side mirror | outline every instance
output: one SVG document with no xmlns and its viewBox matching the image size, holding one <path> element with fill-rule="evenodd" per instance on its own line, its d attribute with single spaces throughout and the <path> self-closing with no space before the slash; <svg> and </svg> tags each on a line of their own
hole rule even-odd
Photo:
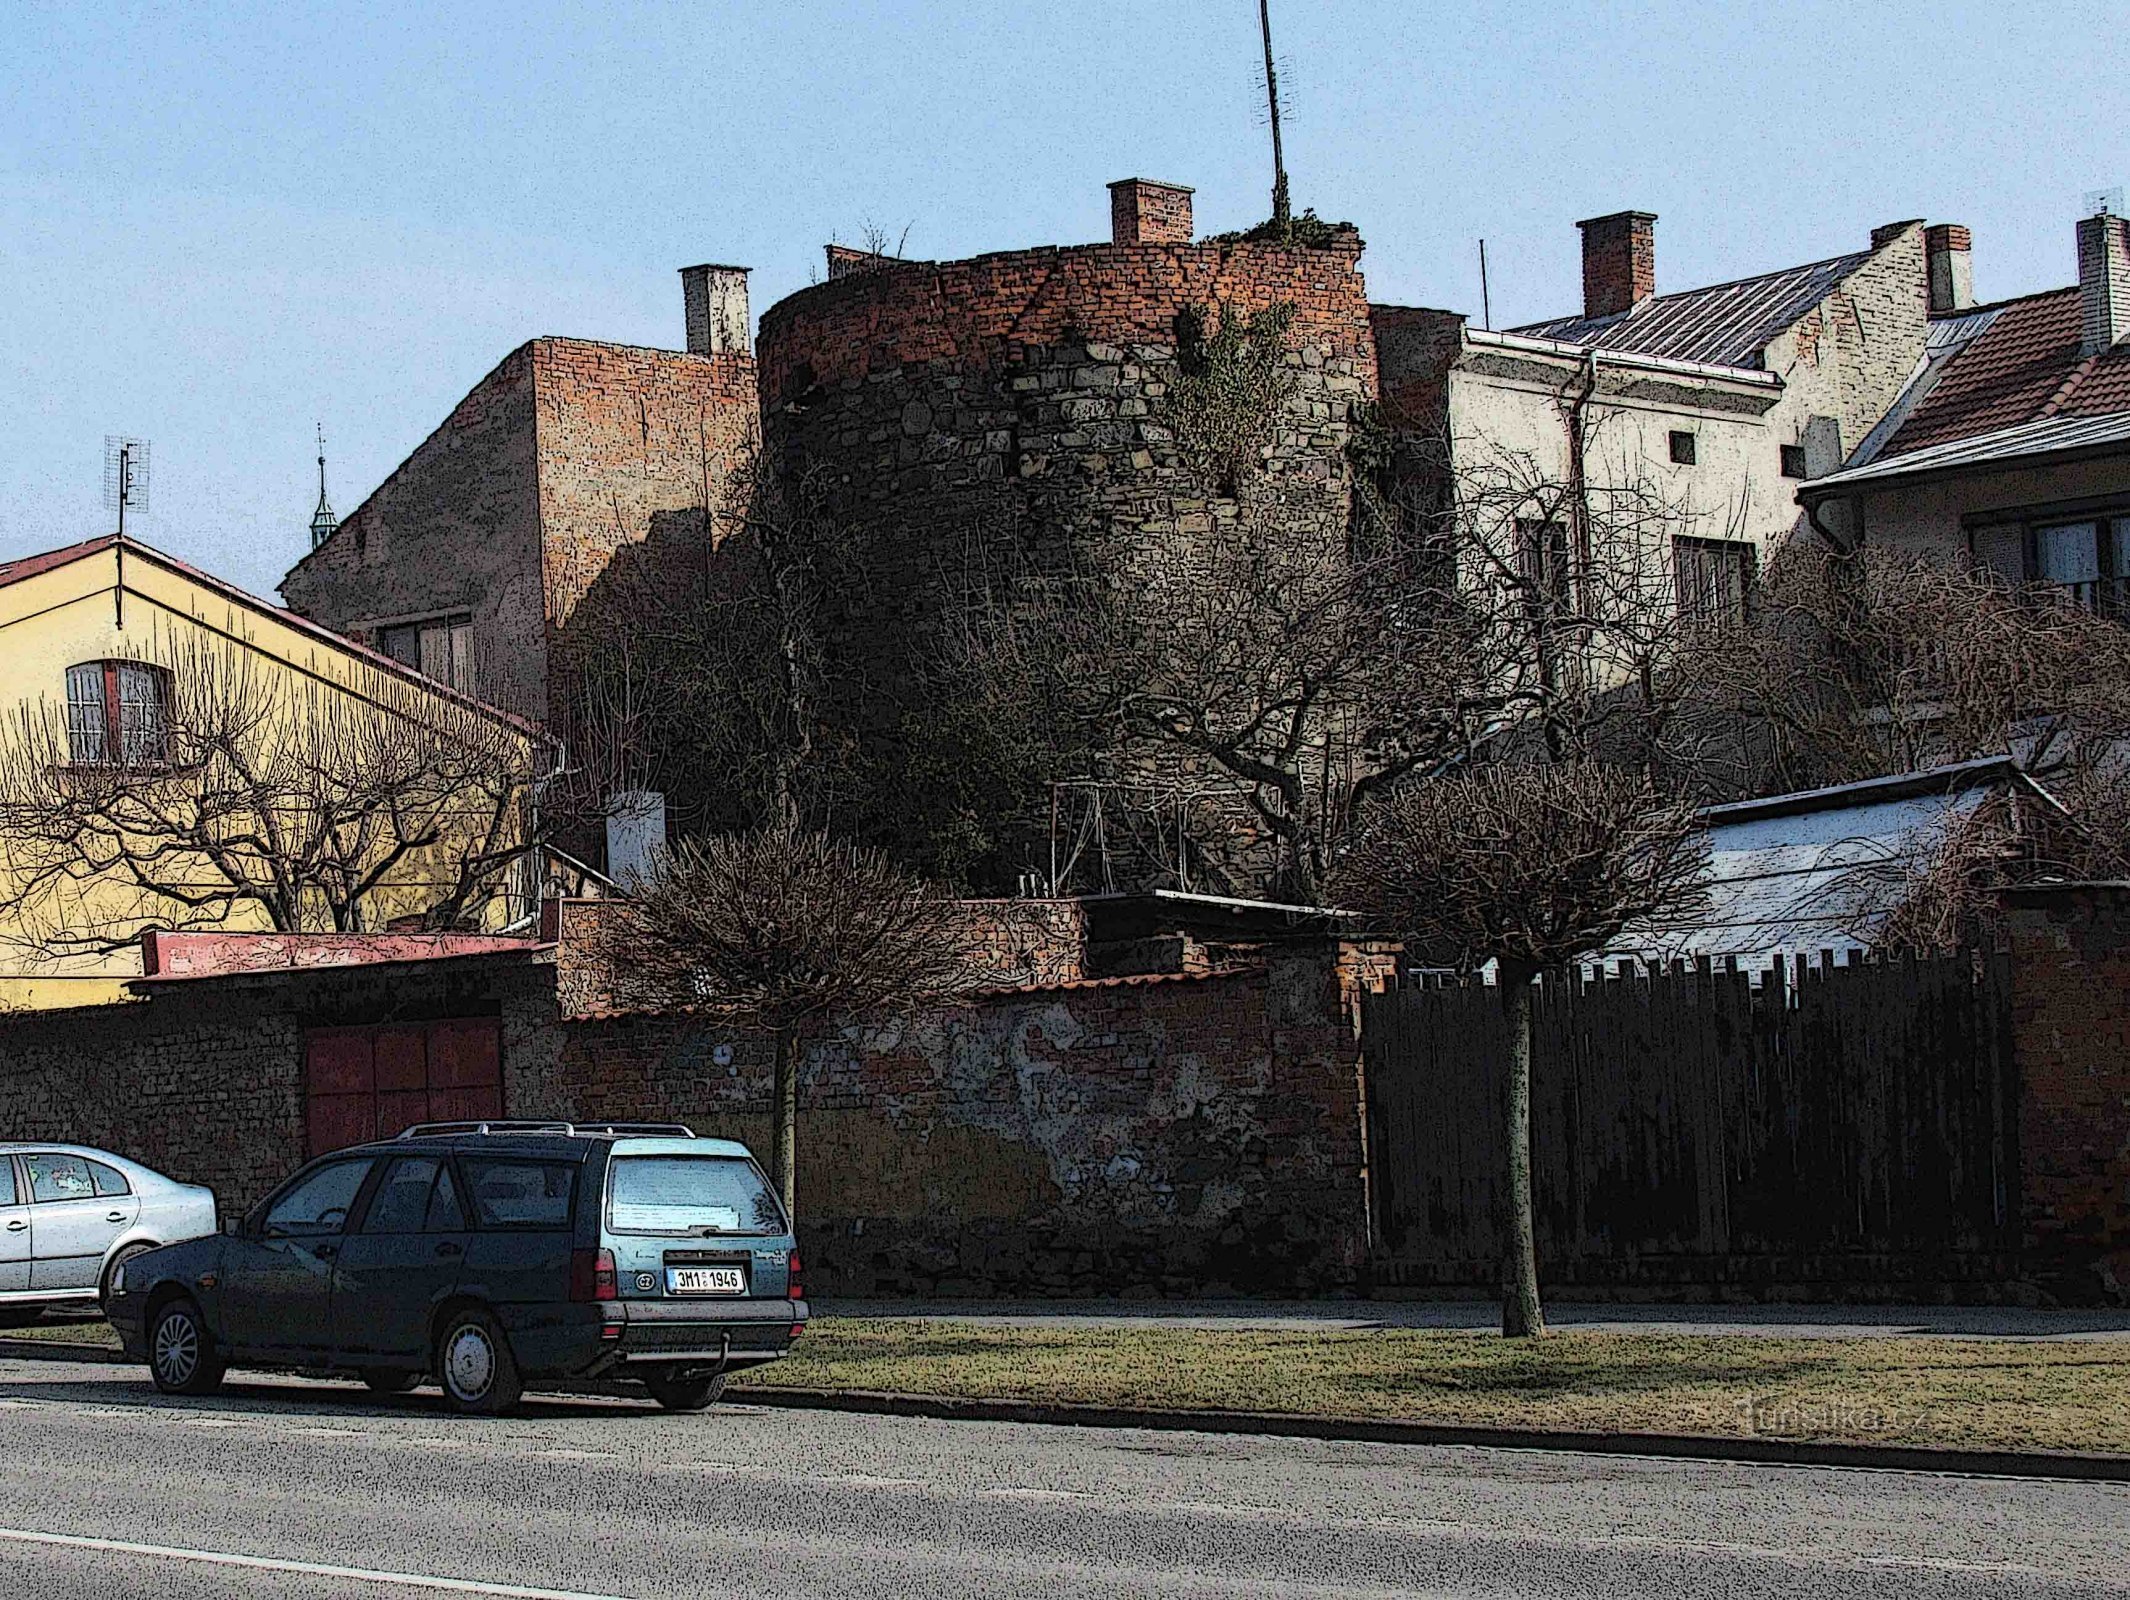
<svg viewBox="0 0 2130 1600">
<path fill-rule="evenodd" d="M 245 1219 L 241 1216 L 224 1218 L 222 1232 L 227 1235 L 238 1236 L 242 1234 Z"/>
</svg>

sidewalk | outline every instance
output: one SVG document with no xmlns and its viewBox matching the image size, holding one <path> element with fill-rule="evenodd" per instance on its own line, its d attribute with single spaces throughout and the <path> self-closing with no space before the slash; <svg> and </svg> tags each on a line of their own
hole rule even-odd
<svg viewBox="0 0 2130 1600">
<path fill-rule="evenodd" d="M 1547 1324 L 1558 1331 L 1797 1338 L 1919 1337 L 2050 1340 L 2130 1340 L 2130 1309 L 2069 1310 L 2008 1307 L 1753 1304 L 1721 1305 L 1548 1302 Z M 1276 1331 L 1408 1329 L 1489 1332 L 1499 1329 L 1499 1305 L 1485 1301 L 1328 1300 L 1324 1301 L 1223 1300 L 1120 1301 L 837 1299 L 821 1301 L 816 1314 L 856 1318 L 966 1323 L 1002 1327 L 1243 1329 Z"/>
</svg>

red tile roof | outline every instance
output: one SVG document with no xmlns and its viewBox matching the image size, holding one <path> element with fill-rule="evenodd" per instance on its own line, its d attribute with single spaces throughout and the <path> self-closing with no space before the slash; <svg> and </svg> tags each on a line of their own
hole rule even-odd
<svg viewBox="0 0 2130 1600">
<path fill-rule="evenodd" d="M 31 555 L 0 564 L 0 587 L 61 567 L 111 546 L 117 541 L 117 535 L 111 534 L 93 538 L 73 545 Z"/>
<path fill-rule="evenodd" d="M 1913 409 L 1878 456 L 1878 460 L 2047 418 L 2100 416 L 2130 410 L 2130 343 L 2091 357 L 2081 357 L 2081 292 L 2075 286 L 2006 302 L 1988 327 L 1950 360 L 1933 388 Z"/>
</svg>

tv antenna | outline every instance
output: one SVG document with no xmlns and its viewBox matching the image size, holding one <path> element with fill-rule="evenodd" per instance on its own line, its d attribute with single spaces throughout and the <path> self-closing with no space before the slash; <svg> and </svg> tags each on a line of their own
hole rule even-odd
<svg viewBox="0 0 2130 1600">
<path fill-rule="evenodd" d="M 1269 12 L 1269 0 L 1259 0 L 1261 28 L 1264 48 L 1265 73 L 1275 174 L 1272 221 L 1283 239 L 1291 229 L 1291 211 L 1287 176 L 1284 168 L 1281 139 L 1281 110 Z"/>
<path fill-rule="evenodd" d="M 104 502 L 107 510 L 116 510 L 119 533 L 123 537 L 127 509 L 144 514 L 150 507 L 150 442 L 142 438 L 106 435 L 104 442 Z"/>
</svg>

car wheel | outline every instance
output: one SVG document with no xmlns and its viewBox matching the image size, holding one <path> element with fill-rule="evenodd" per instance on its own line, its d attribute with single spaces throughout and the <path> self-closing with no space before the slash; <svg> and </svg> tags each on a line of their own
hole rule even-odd
<svg viewBox="0 0 2130 1600">
<path fill-rule="evenodd" d="M 477 1307 L 457 1312 L 446 1320 L 435 1349 L 436 1374 L 453 1408 L 467 1414 L 498 1415 L 513 1409 L 522 1394 L 522 1385 L 506 1336 L 491 1314 Z"/>
<path fill-rule="evenodd" d="M 123 1248 L 115 1254 L 105 1270 L 99 1288 L 99 1308 L 108 1319 L 113 1284 L 117 1269 L 121 1265 L 153 1248 L 152 1243 L 136 1242 Z"/>
<path fill-rule="evenodd" d="M 644 1379 L 645 1387 L 656 1402 L 664 1409 L 677 1412 L 699 1411 L 718 1401 L 725 1390 L 726 1380 L 723 1375 L 686 1376 L 663 1372 L 647 1374 Z"/>
<path fill-rule="evenodd" d="M 149 1362 L 154 1383 L 161 1392 L 194 1396 L 214 1393 L 220 1386 L 227 1366 L 209 1334 L 197 1304 L 182 1296 L 162 1306 L 152 1319 L 149 1336 Z"/>
<path fill-rule="evenodd" d="M 375 1368 L 364 1368 L 360 1375 L 367 1387 L 380 1394 L 401 1394 L 409 1392 L 419 1385 L 423 1377 L 422 1372 L 399 1369 Z"/>
</svg>

